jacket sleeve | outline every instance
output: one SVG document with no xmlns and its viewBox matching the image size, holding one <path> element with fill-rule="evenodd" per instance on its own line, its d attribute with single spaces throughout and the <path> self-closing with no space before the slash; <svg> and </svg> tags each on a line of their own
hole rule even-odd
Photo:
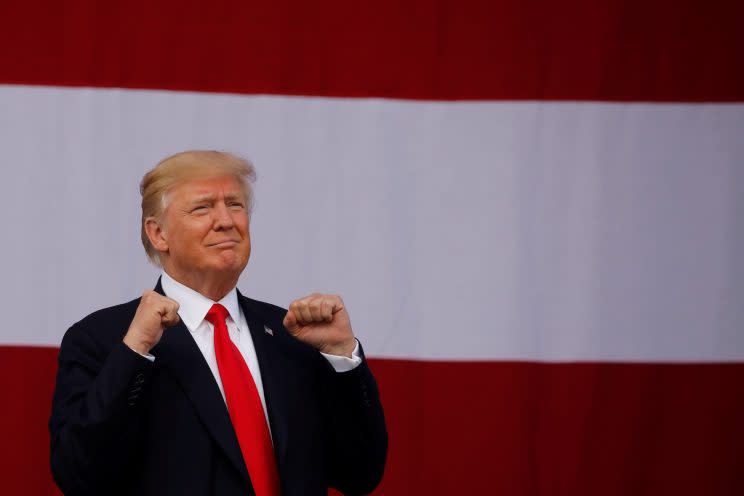
<svg viewBox="0 0 744 496">
<path fill-rule="evenodd" d="M 154 364 L 129 348 L 122 341 L 115 341 L 113 345 L 106 346 L 92 338 L 91 331 L 82 322 L 72 326 L 65 335 L 59 353 L 57 377 L 49 425 L 51 438 L 51 467 L 55 481 L 65 494 L 84 495 L 103 494 L 120 480 L 123 469 L 129 465 L 134 448 L 141 442 L 144 391 Z"/>
<path fill-rule="evenodd" d="M 328 445 L 328 451 L 330 485 L 346 495 L 366 494 L 374 490 L 382 478 L 386 459 L 388 440 L 383 411 L 376 382 L 364 358 L 359 366 L 347 372 L 336 373 L 326 361 L 326 377 L 325 382 L 328 410 L 325 417 L 329 420 L 327 430 L 330 441 Z"/>
</svg>

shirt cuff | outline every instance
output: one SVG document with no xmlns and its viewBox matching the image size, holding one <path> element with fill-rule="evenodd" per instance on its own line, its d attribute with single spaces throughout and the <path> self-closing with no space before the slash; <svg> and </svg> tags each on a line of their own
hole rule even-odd
<svg viewBox="0 0 744 496">
<path fill-rule="evenodd" d="M 143 357 L 147 359 L 152 362 L 154 362 L 156 357 L 148 353 L 149 354 L 143 354 L 132 348 L 128 346 L 126 346 L 134 352 Z"/>
<path fill-rule="evenodd" d="M 321 352 L 321 355 L 329 362 L 336 372 L 340 373 L 352 370 L 361 364 L 362 360 L 359 350 L 359 342 L 357 341 L 351 358 L 347 357 L 328 354 Z"/>
</svg>

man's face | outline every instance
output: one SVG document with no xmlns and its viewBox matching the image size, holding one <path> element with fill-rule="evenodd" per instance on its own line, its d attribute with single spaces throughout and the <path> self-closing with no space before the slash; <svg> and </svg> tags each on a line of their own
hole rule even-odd
<svg viewBox="0 0 744 496">
<path fill-rule="evenodd" d="M 167 254 L 163 258 L 164 266 L 172 275 L 211 276 L 222 274 L 236 278 L 247 264 L 250 254 L 249 222 L 247 200 L 241 183 L 233 176 L 217 176 L 204 178 L 184 180 L 168 193 L 168 203 L 164 215 L 163 234 L 167 247 Z"/>
</svg>

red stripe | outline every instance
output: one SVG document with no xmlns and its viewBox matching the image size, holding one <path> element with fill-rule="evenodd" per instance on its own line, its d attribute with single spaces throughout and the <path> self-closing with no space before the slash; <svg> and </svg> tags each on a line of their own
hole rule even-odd
<svg viewBox="0 0 744 496">
<path fill-rule="evenodd" d="M 220 92 L 429 99 L 526 99 L 640 101 L 744 101 L 744 3 L 734 0 L 704 1 L 572 0 L 565 2 L 506 0 L 425 0 L 357 2 L 324 0 L 318 2 L 225 0 L 213 2 L 80 0 L 71 2 L 45 0 L 0 2 L 0 83 L 168 89 Z"/>
<path fill-rule="evenodd" d="M 646 495 L 721 495 L 744 494 L 744 421 L 744 364 L 560 364 L 499 362 L 487 363 L 447 363 L 374 360 L 373 370 L 380 383 L 389 427 L 391 449 L 386 474 L 378 494 L 488 494 L 509 495 L 550 494 L 579 496 Z"/>
<path fill-rule="evenodd" d="M 51 401 L 55 379 L 57 349 L 49 348 L 14 347 L 0 346 L 0 390 L 3 396 L 2 406 L 0 406 L 0 471 L 2 478 L 0 485 L 0 492 L 10 496 L 33 495 L 43 496 L 60 494 L 53 482 L 50 470 L 49 455 L 49 437 L 47 425 L 51 409 Z"/>
<path fill-rule="evenodd" d="M 376 494 L 388 496 L 418 494 L 563 494 L 579 496 L 644 494 L 709 495 L 744 494 L 744 473 L 741 468 L 744 452 L 744 364 L 615 364 L 467 363 L 418 362 L 374 359 L 370 362 L 381 388 L 390 433 L 390 451 L 385 477 Z M 0 347 L 0 389 L 6 399 L 0 409 L 0 439 L 4 439 L 0 459 L 3 475 L 3 494 L 56 495 L 48 468 L 48 437 L 46 429 L 55 367 L 56 349 Z"/>
</svg>

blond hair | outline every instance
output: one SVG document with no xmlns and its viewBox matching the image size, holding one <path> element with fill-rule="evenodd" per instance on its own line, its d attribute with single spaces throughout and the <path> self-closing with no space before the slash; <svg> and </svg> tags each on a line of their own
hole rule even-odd
<svg viewBox="0 0 744 496">
<path fill-rule="evenodd" d="M 178 153 L 161 160 L 154 168 L 145 174 L 140 184 L 140 192 L 142 197 L 141 240 L 150 261 L 156 265 L 161 266 L 158 252 L 150 242 L 145 229 L 145 222 L 151 216 L 161 221 L 168 204 L 168 194 L 176 185 L 185 180 L 217 176 L 233 176 L 242 184 L 246 198 L 247 213 L 250 214 L 253 204 L 253 197 L 251 185 L 256 179 L 255 169 L 250 161 L 235 155 L 225 152 L 209 150 L 192 150 Z"/>
</svg>

